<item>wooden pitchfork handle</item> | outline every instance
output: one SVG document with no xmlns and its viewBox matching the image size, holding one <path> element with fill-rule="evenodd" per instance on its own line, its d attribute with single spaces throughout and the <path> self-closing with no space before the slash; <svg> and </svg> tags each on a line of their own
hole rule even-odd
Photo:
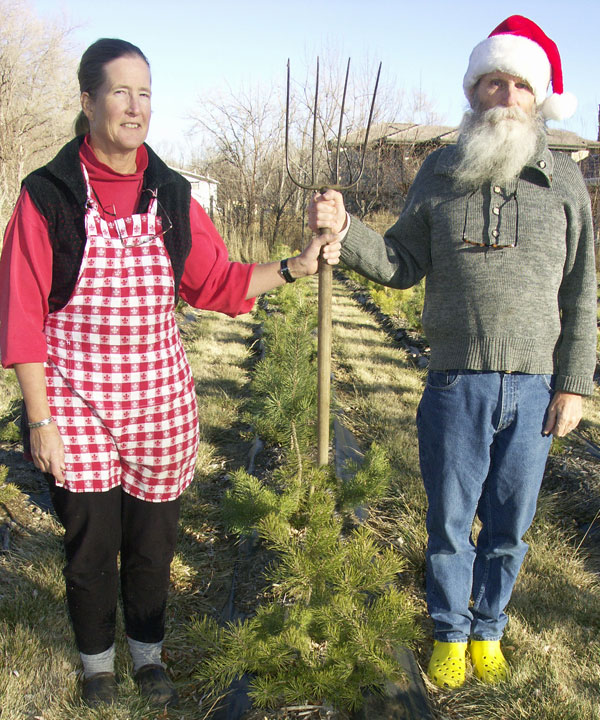
<svg viewBox="0 0 600 720">
<path fill-rule="evenodd" d="M 318 416 L 317 421 L 318 443 L 318 466 L 328 465 L 329 447 L 330 415 L 331 373 L 332 321 L 332 280 L 333 272 L 332 267 L 320 255 L 319 259 L 318 282 L 318 353 L 317 357 L 318 365 Z M 326 228 L 319 228 L 319 235 L 327 234 L 330 230 Z"/>
<path fill-rule="evenodd" d="M 319 261 L 318 324 L 318 462 L 319 466 L 328 465 L 329 443 L 329 415 L 331 371 L 332 301 L 332 269 L 320 256 Z M 289 140 L 290 88 L 290 62 L 288 58 L 285 124 L 285 164 L 287 173 L 292 183 L 305 190 L 318 190 L 321 186 L 316 182 L 315 172 L 316 142 L 318 110 L 319 62 L 317 58 L 313 121 L 310 182 L 302 181 L 293 174 L 290 168 Z M 340 119 L 330 188 L 340 190 L 349 189 L 357 184 L 364 170 L 367 146 L 381 69 L 381 62 L 379 65 L 367 123 L 358 173 L 352 177 L 347 184 L 340 185 L 339 170 L 339 160 L 343 119 L 350 64 L 349 58 L 347 66 L 340 112 Z M 319 234 L 323 234 L 327 230 L 321 230 Z"/>
</svg>

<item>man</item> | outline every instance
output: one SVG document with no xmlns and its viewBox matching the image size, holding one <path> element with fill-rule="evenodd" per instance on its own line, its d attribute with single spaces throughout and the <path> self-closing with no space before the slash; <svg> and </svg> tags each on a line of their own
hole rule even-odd
<svg viewBox="0 0 600 720">
<path fill-rule="evenodd" d="M 472 109 L 464 116 L 458 145 L 437 150 L 426 159 L 411 188 L 400 219 L 382 238 L 346 213 L 341 195 L 331 190 L 315 197 L 308 212 L 311 228 L 327 227 L 344 237 L 342 257 L 346 264 L 373 280 L 395 288 L 408 288 L 426 276 L 423 324 L 431 349 L 430 370 L 417 416 L 421 470 L 428 499 L 427 603 L 434 625 L 434 647 L 427 672 L 439 686 L 458 687 L 465 681 L 467 651 L 476 677 L 491 684 L 507 678 L 508 666 L 499 645 L 507 619 L 504 612 L 528 546 L 521 539 L 532 521 L 552 435 L 563 436 L 578 425 L 582 412 L 582 397 L 592 393 L 595 361 L 596 292 L 590 200 L 579 169 L 567 155 L 548 151 L 544 119 L 568 117 L 575 109 L 574 98 L 563 92 L 560 59 L 557 47 L 531 20 L 514 15 L 499 25 L 472 53 L 463 86 Z M 476 544 L 470 533 L 476 513 L 482 525 Z M 551 78 L 554 94 L 545 98 Z"/>
</svg>

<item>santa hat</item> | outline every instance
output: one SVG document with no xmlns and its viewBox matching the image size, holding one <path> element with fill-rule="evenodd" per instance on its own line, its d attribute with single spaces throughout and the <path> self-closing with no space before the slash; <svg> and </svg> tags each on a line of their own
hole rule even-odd
<svg viewBox="0 0 600 720">
<path fill-rule="evenodd" d="M 563 120 L 573 115 L 577 106 L 577 101 L 574 95 L 563 91 L 563 82 L 561 60 L 557 46 L 534 22 L 520 15 L 513 15 L 496 27 L 487 38 L 476 46 L 470 56 L 468 68 L 463 81 L 464 94 L 470 99 L 470 92 L 481 76 L 494 71 L 502 71 L 521 78 L 529 84 L 534 94 L 537 106 L 546 119 Z M 552 94 L 546 97 L 550 80 L 552 80 Z"/>
</svg>

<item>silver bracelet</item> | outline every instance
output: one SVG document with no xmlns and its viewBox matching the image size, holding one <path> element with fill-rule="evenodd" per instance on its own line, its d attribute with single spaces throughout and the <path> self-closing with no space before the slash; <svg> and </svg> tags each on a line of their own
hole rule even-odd
<svg viewBox="0 0 600 720">
<path fill-rule="evenodd" d="M 49 424 L 53 422 L 53 417 L 49 417 L 38 422 L 28 423 L 28 428 L 30 429 L 34 429 L 42 427 Z"/>
</svg>

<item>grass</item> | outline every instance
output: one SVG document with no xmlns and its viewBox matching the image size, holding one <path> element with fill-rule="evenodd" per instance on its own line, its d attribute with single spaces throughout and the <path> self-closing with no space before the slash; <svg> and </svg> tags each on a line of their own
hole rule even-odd
<svg viewBox="0 0 600 720">
<path fill-rule="evenodd" d="M 218 519 L 218 509 L 229 471 L 244 463 L 249 443 L 240 440 L 239 407 L 245 399 L 253 321 L 251 315 L 232 320 L 213 313 L 203 313 L 197 322 L 184 325 L 186 348 L 201 399 L 201 443 L 194 484 L 183 497 L 179 540 L 171 574 L 172 589 L 168 613 L 168 633 L 165 642 L 166 660 L 181 691 L 180 707 L 169 714 L 150 709 L 135 691 L 120 618 L 117 634 L 117 671 L 121 678 L 118 705 L 102 710 L 90 710 L 81 704 L 79 685 L 80 663 L 66 612 L 63 574 L 62 529 L 52 515 L 38 510 L 13 483 L 0 481 L 0 526 L 5 519 L 12 523 L 11 551 L 0 556 L 0 720 L 87 720 L 102 718 L 113 720 L 149 720 L 161 717 L 204 719 L 209 711 L 191 676 L 192 665 L 197 661 L 197 651 L 188 641 L 184 627 L 192 618 L 205 613 L 217 614 L 226 603 L 237 549 L 227 541 Z M 0 419 L 10 413 L 19 391 L 12 371 L 0 371 Z"/>
<path fill-rule="evenodd" d="M 590 720 L 600 717 L 600 596 L 597 574 L 582 551 L 577 551 L 574 535 L 565 531 L 559 495 L 542 493 L 536 518 L 526 538 L 531 546 L 511 601 L 506 639 L 507 652 L 514 671 L 510 681 L 497 688 L 490 688 L 470 678 L 461 691 L 445 692 L 427 682 L 431 700 L 440 718 L 452 720 L 460 718 L 493 720 Z M 365 442 L 375 439 L 387 449 L 393 465 L 392 493 L 371 512 L 370 524 L 389 542 L 402 546 L 409 561 L 413 591 L 424 609 L 425 496 L 419 479 L 416 432 L 414 420 L 424 375 L 410 366 L 403 351 L 393 349 L 387 339 L 370 321 L 370 316 L 353 307 L 339 290 L 335 299 L 335 340 L 337 400 L 356 434 Z M 598 392 L 585 402 L 584 430 L 593 439 L 600 430 L 600 398 Z M 568 438 L 555 445 L 554 453 L 568 465 L 573 440 Z M 422 668 L 426 667 L 431 647 L 431 639 L 423 643 L 417 656 Z M 424 613 L 422 621 L 424 631 L 430 638 L 432 627 Z"/>
<path fill-rule="evenodd" d="M 284 238 L 286 243 L 294 253 L 301 250 L 306 244 L 310 232 L 295 213 L 292 217 L 285 213 L 276 232 L 274 225 L 275 219 L 270 213 L 266 213 L 262 228 L 259 221 L 254 221 L 248 227 L 232 223 L 216 214 L 214 219 L 215 225 L 225 241 L 231 258 L 245 262 L 266 262 L 283 256 L 275 252 L 278 243 Z"/>
<path fill-rule="evenodd" d="M 20 414 L 21 396 L 20 389 L 14 372 L 3 371 L 0 367 L 0 442 L 17 442 L 20 437 L 18 427 L 18 418 Z"/>
<path fill-rule="evenodd" d="M 121 631 L 118 646 L 118 670 L 122 678 L 118 705 L 104 711 L 92 711 L 80 705 L 78 683 L 79 662 L 66 614 L 62 575 L 61 529 L 51 515 L 36 510 L 15 485 L 0 478 L 0 523 L 11 520 L 11 552 L 0 556 L 0 720 L 90 720 L 94 718 L 146 720 L 163 717 L 203 720 L 210 711 L 191 674 L 200 657 L 184 629 L 190 620 L 205 613 L 217 617 L 226 600 L 238 551 L 224 532 L 217 510 L 231 472 L 243 464 L 250 444 L 242 416 L 251 368 L 249 343 L 253 319 L 246 316 L 233 320 L 202 312 L 197 322 L 184 324 L 184 340 L 201 400 L 201 443 L 194 485 L 184 495 L 179 542 L 172 570 L 172 587 L 165 650 L 182 698 L 181 707 L 166 715 L 148 709 L 135 692 Z M 593 720 L 600 717 L 600 596 L 597 571 L 564 521 L 560 494 L 542 494 L 537 517 L 526 539 L 531 545 L 510 606 L 505 648 L 514 671 L 510 681 L 493 690 L 470 678 L 462 690 L 449 693 L 427 685 L 438 720 Z M 376 326 L 372 316 L 360 310 L 337 283 L 334 287 L 334 402 L 365 449 L 374 440 L 385 447 L 393 463 L 389 493 L 372 510 L 367 524 L 380 540 L 400 549 L 408 562 L 403 574 L 422 613 L 420 623 L 426 639 L 432 631 L 424 606 L 425 496 L 420 482 L 414 419 L 424 377 Z M 12 372 L 0 371 L 0 429 L 13 421 L 18 388 Z M 582 430 L 598 444 L 600 440 L 600 398 L 587 399 Z M 557 465 L 572 463 L 572 438 L 554 448 Z M 418 647 L 417 658 L 424 668 L 430 651 L 429 638 Z"/>
</svg>

